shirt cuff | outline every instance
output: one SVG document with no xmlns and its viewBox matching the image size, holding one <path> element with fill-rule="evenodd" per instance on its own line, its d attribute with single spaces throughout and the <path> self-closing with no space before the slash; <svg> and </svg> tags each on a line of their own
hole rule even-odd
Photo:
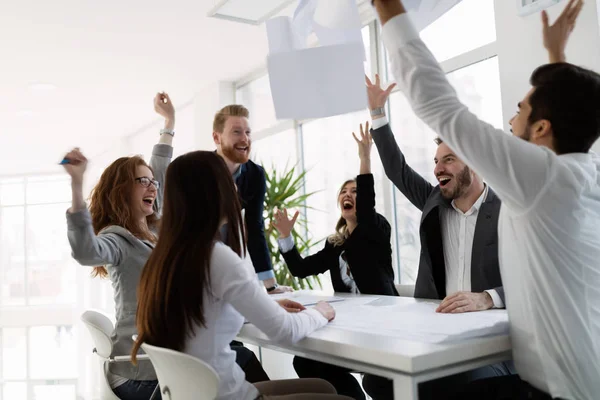
<svg viewBox="0 0 600 400">
<path fill-rule="evenodd" d="M 493 308 L 505 308 L 505 306 L 501 298 L 497 292 L 497 291 L 493 289 L 491 290 L 485 290 L 490 296 L 492 298 L 493 302 Z"/>
<path fill-rule="evenodd" d="M 307 308 L 306 310 L 302 311 L 302 312 L 312 316 L 314 318 L 318 321 L 318 328 L 320 328 L 326 326 L 329 322 L 320 312 L 313 308 Z"/>
<path fill-rule="evenodd" d="M 371 128 L 374 130 L 378 129 L 388 124 L 389 122 L 387 116 L 383 116 L 383 117 L 377 119 L 373 119 Z"/>
<path fill-rule="evenodd" d="M 275 278 L 275 275 L 273 270 L 267 270 L 269 271 L 265 271 L 258 273 L 257 272 L 257 276 L 260 281 L 262 281 Z"/>
<path fill-rule="evenodd" d="M 382 31 L 383 40 L 388 51 L 396 51 L 407 43 L 415 39 L 419 38 L 419 34 L 415 28 L 407 12 L 396 16 L 391 19 L 383 26 Z"/>
<path fill-rule="evenodd" d="M 279 249 L 281 253 L 286 253 L 292 250 L 295 244 L 292 235 L 289 236 L 285 238 L 279 238 L 278 241 Z"/>
</svg>

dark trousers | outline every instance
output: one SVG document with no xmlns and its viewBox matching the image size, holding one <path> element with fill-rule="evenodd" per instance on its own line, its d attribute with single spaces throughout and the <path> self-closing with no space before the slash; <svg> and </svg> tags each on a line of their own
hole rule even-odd
<svg viewBox="0 0 600 400">
<path fill-rule="evenodd" d="M 122 400 L 149 400 L 158 384 L 158 380 L 144 381 L 130 380 L 113 389 L 113 391 L 118 398 Z M 160 390 L 158 390 L 153 400 L 161 400 Z"/>
<path fill-rule="evenodd" d="M 351 370 L 345 368 L 316 361 L 296 356 L 293 361 L 293 365 L 297 375 L 301 378 L 320 378 L 328 382 L 335 387 L 338 394 L 347 396 L 357 400 L 365 400 L 366 397 L 358 381 L 351 374 Z"/>
<path fill-rule="evenodd" d="M 454 393 L 461 388 L 473 381 L 489 378 L 514 374 L 515 372 L 512 362 L 508 362 L 485 367 L 419 384 L 418 388 L 420 400 L 430 400 L 447 399 L 450 392 Z M 393 382 L 386 378 L 365 374 L 363 378 L 363 389 L 375 400 L 393 400 L 394 396 L 393 387 Z"/>
<path fill-rule="evenodd" d="M 247 382 L 254 383 L 261 382 L 270 380 L 263 368 L 260 362 L 254 353 L 254 352 L 243 346 L 243 343 L 235 341 L 230 342 L 230 348 L 236 352 L 236 362 L 242 369 L 245 373 Z"/>
<path fill-rule="evenodd" d="M 553 400 L 550 395 L 535 388 L 526 382 L 520 379 L 519 375 L 512 375 L 486 379 L 475 381 L 465 386 L 454 395 L 453 400 L 474 400 L 478 399 L 495 400 Z"/>
</svg>

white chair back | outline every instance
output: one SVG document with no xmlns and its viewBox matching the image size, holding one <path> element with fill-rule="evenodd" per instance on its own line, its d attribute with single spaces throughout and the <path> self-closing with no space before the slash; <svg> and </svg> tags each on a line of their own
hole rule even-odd
<svg viewBox="0 0 600 400">
<path fill-rule="evenodd" d="M 218 394 L 219 378 L 217 374 L 213 368 L 198 358 L 176 351 L 154 346 L 145 343 L 141 345 L 143 350 L 149 357 L 153 365 L 157 375 L 163 400 L 214 400 Z"/>
<path fill-rule="evenodd" d="M 414 285 L 409 285 L 397 284 L 395 285 L 400 297 L 414 297 L 414 293 L 415 287 Z"/>
<path fill-rule="evenodd" d="M 102 374 L 100 381 L 100 400 L 120 400 L 114 393 L 110 387 L 107 377 L 108 367 L 109 363 L 108 359 L 111 355 L 113 346 L 110 337 L 113 330 L 113 325 L 111 320 L 103 314 L 97 311 L 87 310 L 82 314 L 81 319 L 88 329 L 94 343 L 94 352 L 98 355 Z"/>
</svg>

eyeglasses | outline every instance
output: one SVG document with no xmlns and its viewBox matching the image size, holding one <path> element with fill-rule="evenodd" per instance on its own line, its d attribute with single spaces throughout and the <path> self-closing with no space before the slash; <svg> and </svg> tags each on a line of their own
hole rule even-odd
<svg viewBox="0 0 600 400">
<path fill-rule="evenodd" d="M 135 178 L 135 181 L 142 185 L 142 186 L 147 188 L 148 187 L 152 184 L 157 189 L 159 189 L 160 185 L 158 181 L 157 180 L 153 180 L 149 178 L 145 177 L 138 177 L 140 178 Z"/>
</svg>

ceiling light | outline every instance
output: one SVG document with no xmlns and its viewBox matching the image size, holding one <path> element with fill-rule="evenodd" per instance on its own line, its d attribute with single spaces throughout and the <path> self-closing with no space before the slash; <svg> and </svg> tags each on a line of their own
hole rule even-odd
<svg viewBox="0 0 600 400">
<path fill-rule="evenodd" d="M 232 21 L 255 25 L 259 25 L 266 20 L 274 16 L 295 0 L 220 0 L 208 14 L 208 16 Z"/>
</svg>

